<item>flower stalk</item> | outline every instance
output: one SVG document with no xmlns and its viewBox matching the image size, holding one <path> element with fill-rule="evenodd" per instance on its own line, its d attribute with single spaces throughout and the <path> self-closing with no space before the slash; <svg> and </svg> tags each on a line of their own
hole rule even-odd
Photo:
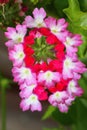
<svg viewBox="0 0 87 130">
<path fill-rule="evenodd" d="M 2 126 L 1 130 L 6 130 L 6 87 L 1 86 L 1 112 L 2 116 L 1 114 L 2 118 Z"/>
</svg>

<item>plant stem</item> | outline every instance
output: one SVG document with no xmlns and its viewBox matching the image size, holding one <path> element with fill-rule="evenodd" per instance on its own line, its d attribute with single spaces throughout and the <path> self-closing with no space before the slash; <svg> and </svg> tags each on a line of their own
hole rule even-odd
<svg viewBox="0 0 87 130">
<path fill-rule="evenodd" d="M 1 107 L 2 121 L 2 129 L 0 130 L 6 130 L 6 87 L 1 86 Z"/>
<path fill-rule="evenodd" d="M 6 4 L 2 5 L 3 12 L 2 13 L 4 19 L 6 19 L 5 16 L 5 5 Z"/>
</svg>

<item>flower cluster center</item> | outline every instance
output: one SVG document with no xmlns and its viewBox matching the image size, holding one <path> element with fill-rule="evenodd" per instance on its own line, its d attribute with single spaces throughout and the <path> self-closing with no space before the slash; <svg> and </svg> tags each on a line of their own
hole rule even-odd
<svg viewBox="0 0 87 130">
<path fill-rule="evenodd" d="M 37 38 L 35 39 L 35 43 L 32 47 L 34 50 L 34 56 L 36 59 L 36 60 L 40 62 L 41 61 L 48 61 L 46 60 L 50 58 L 53 59 L 55 58 L 54 48 L 53 50 L 54 46 L 55 45 L 49 45 L 46 41 L 44 36 L 40 37 L 42 38 Z"/>
</svg>

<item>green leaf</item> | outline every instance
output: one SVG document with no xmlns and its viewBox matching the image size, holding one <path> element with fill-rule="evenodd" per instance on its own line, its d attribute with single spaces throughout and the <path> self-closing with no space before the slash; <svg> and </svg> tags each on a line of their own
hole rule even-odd
<svg viewBox="0 0 87 130">
<path fill-rule="evenodd" d="M 63 11 L 62 10 L 68 6 L 68 0 L 62 0 L 64 1 L 60 0 L 54 0 L 54 6 L 57 13 L 59 17 L 64 17 L 65 15 Z"/>
<path fill-rule="evenodd" d="M 78 0 L 68 0 L 69 6 L 69 7 L 63 10 L 64 12 L 68 17 L 71 21 L 75 21 L 79 18 L 81 14 L 80 13 L 80 9 Z M 77 16 L 77 14 L 78 14 L 78 15 Z"/>
<path fill-rule="evenodd" d="M 76 107 L 75 102 L 70 108 L 68 112 L 69 113 L 62 113 L 57 109 L 52 113 L 52 117 L 58 122 L 63 125 L 71 125 L 75 123 L 75 118 L 77 114 L 76 111 Z"/>
<path fill-rule="evenodd" d="M 83 98 L 86 97 L 87 97 L 87 79 L 86 79 L 82 76 L 83 77 L 79 80 L 79 84 L 83 89 L 84 91 Z"/>
<path fill-rule="evenodd" d="M 77 100 L 77 106 L 76 104 L 77 108 L 77 117 L 76 115 L 77 120 L 75 126 L 73 127 L 77 130 L 87 130 L 87 107 L 84 106 L 80 100 Z"/>
<path fill-rule="evenodd" d="M 50 117 L 55 110 L 56 108 L 52 106 L 49 106 L 47 110 L 44 115 L 43 114 L 42 120 L 44 120 Z"/>
<path fill-rule="evenodd" d="M 87 30 L 87 23 L 86 25 L 87 21 L 87 12 L 83 12 L 80 10 L 80 6 L 78 0 L 68 0 L 69 3 L 69 7 L 65 9 L 64 8 L 64 12 L 68 17 L 71 22 L 74 22 L 74 24 L 81 27 L 86 30 Z"/>
<path fill-rule="evenodd" d="M 79 0 L 80 6 L 82 11 L 87 11 L 87 0 Z"/>
<path fill-rule="evenodd" d="M 57 108 L 56 111 L 54 111 L 52 115 L 54 119 L 57 119 L 55 120 L 59 122 L 57 123 L 61 123 L 63 125 L 68 125 L 73 126 L 72 129 L 73 130 L 86 130 L 87 128 L 87 106 L 86 106 L 82 103 L 81 99 L 76 98 L 78 99 L 75 101 L 75 102 L 71 107 L 68 113 L 66 114 L 59 112 Z"/>
</svg>

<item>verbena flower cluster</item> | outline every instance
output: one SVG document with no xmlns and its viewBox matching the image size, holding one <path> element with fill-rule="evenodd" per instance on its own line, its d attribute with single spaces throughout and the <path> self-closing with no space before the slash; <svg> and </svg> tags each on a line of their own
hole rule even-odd
<svg viewBox="0 0 87 130">
<path fill-rule="evenodd" d="M 87 70 L 85 66 L 78 58 L 77 54 L 78 48 L 82 43 L 81 36 L 77 34 L 73 34 L 68 31 L 67 28 L 68 24 L 65 20 L 64 18 L 58 19 L 58 20 L 52 17 L 46 17 L 46 13 L 44 9 L 43 8 L 37 9 L 39 8 L 35 8 L 33 12 L 33 17 L 31 16 L 26 16 L 26 17 L 22 25 L 17 25 L 16 28 L 9 27 L 7 28 L 7 32 L 5 32 L 6 37 L 9 39 L 6 43 L 7 48 L 8 46 L 9 58 L 13 64 L 12 72 L 14 79 L 14 81 L 19 83 L 20 89 L 20 93 L 21 101 L 20 106 L 24 112 L 25 111 L 27 110 L 36 111 L 34 110 L 40 111 L 42 110 L 42 106 L 41 101 L 46 101 L 47 99 L 49 103 L 53 106 L 58 107 L 61 112 L 67 112 L 70 106 L 77 96 L 82 96 L 83 92 L 82 88 L 79 86 L 78 81 L 81 77 L 81 74 L 85 72 Z"/>
</svg>

